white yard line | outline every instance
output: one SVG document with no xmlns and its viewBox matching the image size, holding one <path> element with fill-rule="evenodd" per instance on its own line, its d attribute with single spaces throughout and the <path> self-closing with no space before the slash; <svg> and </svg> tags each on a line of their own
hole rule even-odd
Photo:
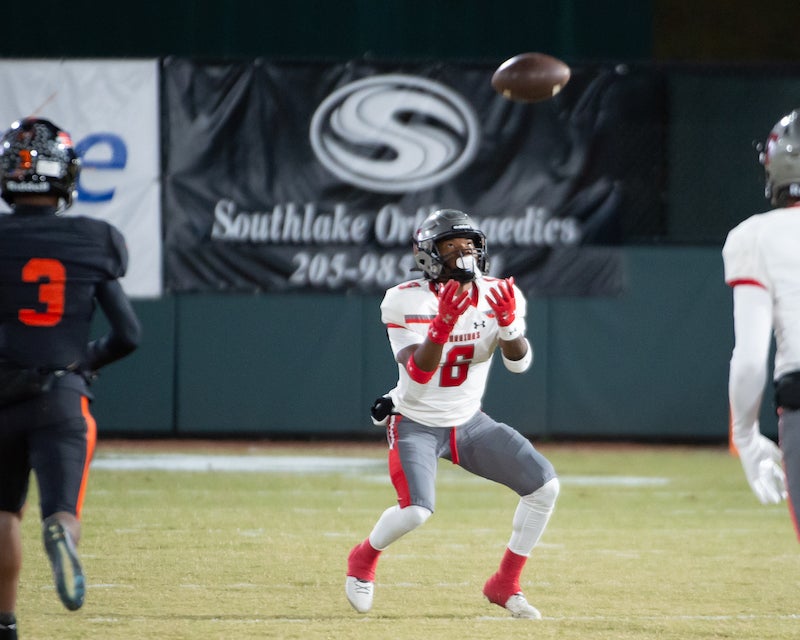
<svg viewBox="0 0 800 640">
<path fill-rule="evenodd" d="M 312 473 L 363 472 L 367 470 L 384 470 L 387 466 L 384 458 L 325 456 L 232 455 L 200 454 L 98 454 L 92 462 L 92 468 L 119 471 L 135 471 L 148 470 L 194 472 L 247 472 Z M 662 486 L 670 483 L 669 478 L 613 475 L 565 475 L 560 477 L 561 484 L 577 486 Z"/>
</svg>

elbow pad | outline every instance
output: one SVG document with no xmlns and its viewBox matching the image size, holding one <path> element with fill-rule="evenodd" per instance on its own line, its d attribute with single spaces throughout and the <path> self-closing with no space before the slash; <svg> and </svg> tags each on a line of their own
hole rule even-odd
<svg viewBox="0 0 800 640">
<path fill-rule="evenodd" d="M 528 340 L 526 338 L 526 343 L 528 348 L 526 353 L 520 360 L 510 360 L 501 352 L 503 363 L 506 369 L 514 373 L 523 373 L 529 369 L 533 361 L 533 350 Z"/>
</svg>

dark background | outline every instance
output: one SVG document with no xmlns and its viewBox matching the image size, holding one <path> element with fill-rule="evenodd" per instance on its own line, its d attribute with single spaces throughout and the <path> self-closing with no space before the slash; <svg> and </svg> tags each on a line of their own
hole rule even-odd
<svg viewBox="0 0 800 640">
<path fill-rule="evenodd" d="M 185 55 L 203 57 L 279 56 L 300 57 L 356 57 L 360 56 L 501 59 L 525 50 L 546 51 L 575 63 L 581 59 L 728 62 L 800 62 L 800 45 L 796 25 L 797 4 L 792 0 L 767 0 L 757 3 L 745 0 L 524 0 L 340 0 L 336 3 L 302 0 L 287 2 L 268 0 L 142 0 L 138 2 L 99 3 L 94 0 L 74 0 L 68 3 L 45 0 L 34 5 L 15 3 L 5 8 L 3 36 L 0 53 L 3 57 L 26 56 L 112 57 Z"/>
<path fill-rule="evenodd" d="M 477 60 L 494 65 L 521 51 L 544 51 L 578 67 L 585 62 L 632 66 L 667 74 L 666 184 L 656 185 L 668 215 L 668 235 L 624 248 L 628 274 L 627 290 L 617 298 L 549 298 L 530 301 L 530 333 L 537 353 L 533 372 L 514 378 L 500 369 L 492 374 L 485 404 L 489 411 L 536 438 L 592 438 L 724 441 L 727 437 L 727 369 L 732 341 L 730 293 L 723 283 L 720 249 L 730 227 L 767 206 L 753 142 L 764 139 L 777 118 L 800 103 L 800 48 L 796 0 L 698 0 L 598 0 L 502 1 L 438 0 L 245 1 L 173 0 L 105 3 L 83 0 L 66 3 L 49 1 L 4 6 L 1 58 L 119 57 L 272 58 L 352 59 L 356 58 Z M 396 373 L 376 311 L 381 298 L 276 294 L 251 296 L 197 294 L 135 302 L 145 327 L 144 345 L 133 357 L 108 369 L 98 382 L 95 408 L 101 435 L 381 436 L 371 428 L 365 412 L 372 399 L 394 384 Z M 774 416 L 767 401 L 762 416 L 767 433 L 774 432 Z M 649 144 L 648 135 L 637 132 L 630 144 Z"/>
</svg>

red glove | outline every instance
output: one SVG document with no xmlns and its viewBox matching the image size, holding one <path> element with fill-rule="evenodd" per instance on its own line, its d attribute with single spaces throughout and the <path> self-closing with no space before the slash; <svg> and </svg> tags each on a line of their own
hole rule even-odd
<svg viewBox="0 0 800 640">
<path fill-rule="evenodd" d="M 510 278 L 499 281 L 497 286 L 491 289 L 485 298 L 493 310 L 498 324 L 498 337 L 505 341 L 511 341 L 523 335 L 523 326 L 515 321 L 516 303 L 514 291 L 514 278 Z"/>
<path fill-rule="evenodd" d="M 508 327 L 514 322 L 515 318 L 516 304 L 513 285 L 514 281 L 513 277 L 504 280 L 500 280 L 495 288 L 492 288 L 486 298 L 487 301 L 494 312 L 499 326 L 504 327 Z"/>
<path fill-rule="evenodd" d="M 429 339 L 438 344 L 445 344 L 458 319 L 470 305 L 470 291 L 469 289 L 456 296 L 460 284 L 454 280 L 450 280 L 439 290 L 439 306 L 438 313 L 429 326 L 428 335 Z"/>
</svg>

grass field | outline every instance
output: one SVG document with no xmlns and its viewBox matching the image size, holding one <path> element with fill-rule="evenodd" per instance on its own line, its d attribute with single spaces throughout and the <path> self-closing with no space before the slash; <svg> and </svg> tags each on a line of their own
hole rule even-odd
<svg viewBox="0 0 800 640">
<path fill-rule="evenodd" d="M 544 613 L 541 621 L 514 620 L 481 597 L 482 582 L 494 571 L 508 539 L 516 497 L 503 487 L 475 478 L 447 462 L 440 462 L 436 514 L 422 527 L 390 547 L 380 562 L 373 612 L 359 616 L 343 597 L 345 559 L 349 549 L 367 535 L 379 513 L 395 499 L 386 475 L 383 444 L 161 444 L 172 453 L 242 455 L 222 460 L 256 462 L 272 455 L 299 468 L 298 472 L 214 470 L 183 470 L 116 470 L 126 457 L 162 460 L 150 444 L 100 442 L 86 503 L 81 551 L 89 586 L 86 605 L 74 614 L 63 609 L 54 591 L 39 536 L 37 507 L 33 504 L 24 522 L 25 556 L 18 614 L 21 639 L 221 639 L 278 638 L 311 640 L 376 638 L 461 640 L 493 638 L 586 639 L 795 638 L 800 627 L 800 551 L 785 506 L 763 507 L 751 494 L 737 460 L 723 448 L 586 445 L 541 445 L 562 476 L 562 491 L 550 525 L 523 574 L 522 586 L 529 600 Z M 294 456 L 314 456 L 310 469 Z M 341 457 L 360 463 L 335 467 Z"/>
</svg>

